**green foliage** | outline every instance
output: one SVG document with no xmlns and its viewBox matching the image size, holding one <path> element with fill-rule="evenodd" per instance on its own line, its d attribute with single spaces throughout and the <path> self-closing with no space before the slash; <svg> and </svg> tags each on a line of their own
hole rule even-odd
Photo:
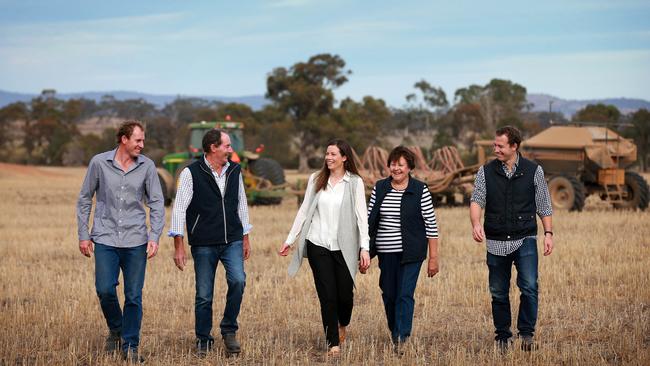
<svg viewBox="0 0 650 366">
<path fill-rule="evenodd" d="M 269 75 L 267 79 L 267 91 L 266 96 L 273 101 L 273 105 L 280 111 L 288 115 L 294 126 L 299 152 L 299 169 L 306 172 L 309 168 L 307 162 L 309 157 L 315 154 L 317 150 L 328 136 L 336 136 L 339 127 L 332 118 L 332 114 L 334 107 L 334 95 L 333 90 L 348 81 L 347 77 L 351 72 L 345 69 L 345 61 L 337 55 L 321 54 L 310 57 L 307 62 L 299 62 L 287 69 L 283 67 L 275 68 Z"/>
<path fill-rule="evenodd" d="M 630 118 L 631 126 L 626 129 L 626 136 L 634 139 L 637 146 L 637 154 L 640 166 L 643 171 L 647 171 L 649 166 L 650 158 L 650 112 L 645 108 L 639 110 L 632 114 Z"/>
<path fill-rule="evenodd" d="M 619 121 L 621 114 L 619 110 L 615 106 L 611 105 L 607 105 L 600 103 L 595 105 L 591 104 L 580 110 L 573 116 L 573 121 L 580 122 L 590 122 L 611 123 L 615 123 Z"/>
</svg>

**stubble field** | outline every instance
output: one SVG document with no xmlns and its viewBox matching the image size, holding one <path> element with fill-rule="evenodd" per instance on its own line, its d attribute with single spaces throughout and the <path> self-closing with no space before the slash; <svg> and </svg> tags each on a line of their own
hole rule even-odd
<svg viewBox="0 0 650 366">
<path fill-rule="evenodd" d="M 217 349 L 205 359 L 197 359 L 194 352 L 194 276 L 191 260 L 183 273 L 175 268 L 172 258 L 173 246 L 170 238 L 162 237 L 159 254 L 148 263 L 144 292 L 144 316 L 140 349 L 148 364 L 174 365 L 217 364 L 430 364 L 447 365 L 504 364 L 585 365 L 614 364 L 650 364 L 650 212 L 604 210 L 602 205 L 591 201 L 583 213 L 556 212 L 554 216 L 555 252 L 549 257 L 540 257 L 540 305 L 537 335 L 540 350 L 530 353 L 515 350 L 501 356 L 494 348 L 484 246 L 472 242 L 467 208 L 438 208 L 437 212 L 441 231 L 440 274 L 428 280 L 423 268 L 417 289 L 413 335 L 403 357 L 392 353 L 378 285 L 379 270 L 375 259 L 367 275 L 358 275 L 354 314 L 340 360 L 326 359 L 318 303 L 310 272 L 306 261 L 295 279 L 286 275 L 288 260 L 276 254 L 290 227 L 298 205 L 291 198 L 278 207 L 251 207 L 253 254 L 246 264 L 247 284 L 239 321 L 243 353 L 237 358 L 225 358 L 216 327 Z M 29 364 L 68 365 L 115 364 L 121 361 L 101 351 L 107 331 L 94 289 L 94 261 L 79 254 L 74 207 L 85 169 L 77 168 L 29 168 L 0 164 L 0 277 L 0 365 Z M 226 286 L 222 267 L 218 268 L 214 308 L 215 326 L 221 319 Z M 512 300 L 514 320 L 519 302 L 513 272 Z M 171 216 L 168 208 L 166 233 Z"/>
</svg>

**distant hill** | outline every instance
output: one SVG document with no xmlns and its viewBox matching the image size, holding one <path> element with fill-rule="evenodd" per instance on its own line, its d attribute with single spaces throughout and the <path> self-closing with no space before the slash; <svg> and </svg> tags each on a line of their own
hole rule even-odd
<svg viewBox="0 0 650 366">
<path fill-rule="evenodd" d="M 552 101 L 552 111 L 561 113 L 568 118 L 575 114 L 579 110 L 590 104 L 597 104 L 599 103 L 616 106 L 623 115 L 634 112 L 643 108 L 650 110 L 650 102 L 642 99 L 618 98 L 597 99 L 587 100 L 567 100 L 545 94 L 527 94 L 527 101 L 533 105 L 532 111 L 548 111 L 550 102 Z"/>
<path fill-rule="evenodd" d="M 150 94 L 128 91 L 108 91 L 104 92 L 56 93 L 57 98 L 65 100 L 79 98 L 91 99 L 99 102 L 104 95 L 112 95 L 116 100 L 139 99 L 143 99 L 159 107 L 162 107 L 180 97 L 186 98 L 193 97 L 199 98 L 210 101 L 219 101 L 225 103 L 239 103 L 249 105 L 253 110 L 258 110 L 270 102 L 261 95 L 256 95 L 235 97 L 213 96 L 181 95 L 164 95 Z M 0 108 L 15 102 L 28 102 L 32 99 L 38 96 L 38 94 L 33 94 L 17 93 L 0 90 Z"/>
<path fill-rule="evenodd" d="M 135 99 L 143 99 L 159 107 L 171 102 L 180 97 L 194 97 L 212 101 L 219 101 L 225 103 L 238 103 L 245 104 L 257 111 L 270 102 L 261 95 L 255 95 L 235 97 L 189 95 L 166 95 L 150 94 L 128 91 L 108 91 L 106 92 L 86 92 L 57 94 L 57 97 L 66 100 L 76 98 L 82 98 L 91 99 L 99 102 L 104 95 L 111 95 L 118 100 Z M 650 109 L 650 101 L 641 99 L 619 98 L 596 99 L 590 100 L 567 100 L 546 94 L 531 93 L 527 95 L 528 102 L 533 105 L 532 111 L 549 111 L 549 102 L 553 101 L 552 110 L 564 114 L 568 119 L 579 110 L 590 104 L 602 103 L 616 106 L 624 115 L 642 108 Z M 11 103 L 20 101 L 28 102 L 39 94 L 16 93 L 0 90 L 0 108 Z"/>
</svg>

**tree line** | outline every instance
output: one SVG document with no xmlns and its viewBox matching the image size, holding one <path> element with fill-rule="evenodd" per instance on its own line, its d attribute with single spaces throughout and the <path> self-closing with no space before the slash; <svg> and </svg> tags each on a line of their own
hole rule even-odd
<svg viewBox="0 0 650 366">
<path fill-rule="evenodd" d="M 265 147 L 265 154 L 279 161 L 283 166 L 305 170 L 320 165 L 321 146 L 332 137 L 345 137 L 360 154 L 369 145 L 379 145 L 390 149 L 394 144 L 419 145 L 427 155 L 441 146 L 456 145 L 467 164 L 475 162 L 474 140 L 490 138 L 497 127 L 510 124 L 521 128 L 526 136 L 530 136 L 555 123 L 571 123 L 560 113 L 532 111 L 526 100 L 526 87 L 510 80 L 494 79 L 484 85 L 470 85 L 456 90 L 451 101 L 442 89 L 425 80 L 414 81 L 413 92 L 406 95 L 403 107 L 391 108 L 380 98 L 365 96 L 359 101 L 347 98 L 337 102 L 334 91 L 348 81 L 352 73 L 339 55 L 320 54 L 288 67 L 277 67 L 267 74 L 266 98 L 271 102 L 260 110 L 253 110 L 244 104 L 209 101 L 198 98 L 179 98 L 159 108 L 143 99 L 117 100 L 108 94 L 98 102 L 87 99 L 59 99 L 55 90 L 46 90 L 28 103 L 18 102 L 0 108 L 0 160 L 25 164 L 54 165 L 84 165 L 97 153 L 115 147 L 115 120 L 136 119 L 146 122 L 146 142 L 145 153 L 159 163 L 165 153 L 187 150 L 188 124 L 197 121 L 224 120 L 228 115 L 232 120 L 243 122 L 246 148 L 252 150 L 263 143 Z M 599 104 L 586 106 L 572 117 L 572 122 L 593 122 L 606 124 L 637 143 L 640 168 L 647 170 L 650 141 L 650 114 L 645 108 L 625 116 L 615 106 Z M 102 121 L 113 121 L 102 131 L 81 133 L 90 119 L 102 126 Z"/>
</svg>

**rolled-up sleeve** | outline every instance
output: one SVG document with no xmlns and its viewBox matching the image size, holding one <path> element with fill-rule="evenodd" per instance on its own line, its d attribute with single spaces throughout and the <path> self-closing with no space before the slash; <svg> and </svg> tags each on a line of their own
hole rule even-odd
<svg viewBox="0 0 650 366">
<path fill-rule="evenodd" d="M 535 198 L 537 210 L 537 214 L 541 217 L 552 216 L 553 212 L 551 199 L 547 183 L 544 176 L 543 168 L 539 165 L 536 170 L 534 178 L 535 192 Z"/>
<path fill-rule="evenodd" d="M 158 175 L 154 164 L 147 164 L 147 174 L 145 179 L 146 199 L 146 203 L 150 210 L 149 217 L 151 229 L 148 235 L 148 240 L 158 243 L 160 237 L 164 228 L 165 220 L 165 216 L 164 197 Z"/>
<path fill-rule="evenodd" d="M 79 195 L 77 205 L 77 214 L 78 234 L 79 240 L 90 240 L 89 225 L 90 213 L 92 209 L 93 197 L 94 196 L 98 186 L 98 167 L 95 159 L 92 159 L 89 164 Z"/>
<path fill-rule="evenodd" d="M 168 236 L 172 237 L 179 236 L 184 236 L 184 231 L 186 216 L 186 211 L 193 197 L 193 181 L 191 173 L 188 168 L 184 168 L 180 173 L 177 192 L 174 203 L 172 214 L 171 225 Z"/>
<path fill-rule="evenodd" d="M 243 235 L 249 234 L 252 229 L 252 225 L 250 224 L 249 217 L 246 192 L 242 176 L 240 173 L 239 178 L 239 197 L 238 212 L 240 220 L 242 224 L 243 230 Z"/>
<path fill-rule="evenodd" d="M 471 202 L 477 203 L 481 208 L 485 208 L 486 202 L 486 184 L 484 172 L 484 168 L 485 167 L 481 166 L 478 171 L 475 180 L 473 193 L 472 191 Z"/>
</svg>

